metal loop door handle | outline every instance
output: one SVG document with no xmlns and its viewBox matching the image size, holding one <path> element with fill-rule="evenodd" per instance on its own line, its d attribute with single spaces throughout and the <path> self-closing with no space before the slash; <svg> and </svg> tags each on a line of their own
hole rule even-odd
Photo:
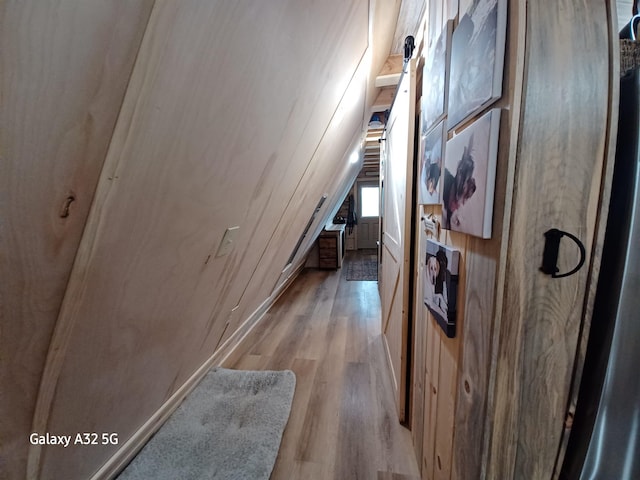
<svg viewBox="0 0 640 480">
<path fill-rule="evenodd" d="M 572 234 L 553 228 L 544 233 L 546 240 L 543 255 L 543 261 L 540 270 L 544 273 L 553 277 L 551 278 L 560 278 L 569 276 L 574 274 L 584 265 L 586 257 L 586 249 L 580 240 Z M 580 250 L 580 259 L 578 264 L 571 271 L 564 273 L 559 273 L 557 263 L 560 241 L 565 235 L 576 243 Z"/>
</svg>

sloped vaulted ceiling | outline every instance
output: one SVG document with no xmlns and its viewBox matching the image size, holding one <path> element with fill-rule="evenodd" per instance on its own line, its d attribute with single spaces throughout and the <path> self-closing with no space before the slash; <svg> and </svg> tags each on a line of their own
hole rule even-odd
<svg viewBox="0 0 640 480">
<path fill-rule="evenodd" d="M 362 164 L 347 162 L 353 151 L 359 151 L 376 92 L 372 82 L 388 54 L 401 2 L 355 0 L 261 1 L 157 0 L 152 8 L 110 142 L 92 176 L 82 179 L 90 193 L 75 200 L 88 206 L 77 251 L 65 257 L 71 276 L 57 280 L 60 296 L 46 298 L 52 305 L 40 325 L 49 325 L 54 334 L 31 347 L 40 352 L 11 367 L 14 372 L 45 370 L 41 377 L 32 377 L 30 390 L 40 392 L 24 412 L 35 411 L 32 430 L 22 422 L 9 428 L 16 443 L 10 471 L 24 471 L 28 449 L 30 473 L 45 478 L 88 478 L 120 447 L 112 445 L 59 449 L 26 445 L 29 431 L 70 432 L 93 431 L 118 432 L 121 446 L 198 370 L 221 344 L 233 337 L 245 320 L 268 302 L 276 286 L 285 279 L 282 270 L 320 197 L 329 197 L 312 230 L 317 234 Z M 64 36 L 71 10 L 39 19 L 46 25 L 57 25 Z M 217 256 L 225 231 L 239 226 L 229 254 Z M 57 157 L 44 155 L 24 175 L 35 175 L 55 164 Z M 82 36 L 95 26 L 87 24 L 75 34 L 73 45 L 84 46 Z M 40 4 L 34 1 L 12 6 L 26 15 Z M 82 154 L 68 159 L 69 169 L 81 170 Z M 312 234 L 291 267 L 300 265 Z M 61 93 L 51 88 L 44 93 L 52 99 Z M 102 66 L 108 72 L 111 59 L 105 54 Z M 19 95 L 19 90 L 4 89 L 3 95 Z M 68 45 L 53 43 L 50 49 L 68 49 Z M 52 55 L 51 51 L 33 51 L 31 55 Z M 2 339 L 15 348 L 19 339 Z M 16 289 L 37 279 L 26 277 Z M 127 16 L 121 17 L 119 28 L 126 28 Z M 29 235 L 40 235 L 37 224 Z M 99 116 L 86 105 L 87 115 Z M 38 83 L 37 73 L 26 80 Z"/>
</svg>

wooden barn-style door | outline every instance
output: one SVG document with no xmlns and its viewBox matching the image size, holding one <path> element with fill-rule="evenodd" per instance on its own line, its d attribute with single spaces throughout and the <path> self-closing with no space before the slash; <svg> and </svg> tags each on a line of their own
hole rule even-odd
<svg viewBox="0 0 640 480">
<path fill-rule="evenodd" d="M 407 353 L 409 313 L 411 309 L 409 302 L 411 265 L 410 264 L 413 168 L 413 148 L 415 105 L 415 60 L 411 60 L 406 66 L 390 113 L 384 138 L 382 155 L 384 174 L 383 222 L 382 235 L 380 288 L 382 312 L 382 332 L 391 372 L 400 422 L 406 420 L 407 372 L 408 362 Z"/>
</svg>

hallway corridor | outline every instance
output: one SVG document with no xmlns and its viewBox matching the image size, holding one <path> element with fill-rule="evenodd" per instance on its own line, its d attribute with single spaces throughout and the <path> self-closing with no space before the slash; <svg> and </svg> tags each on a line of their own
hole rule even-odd
<svg viewBox="0 0 640 480">
<path fill-rule="evenodd" d="M 336 271 L 305 270 L 301 274 L 226 362 L 224 367 L 240 369 L 292 369 L 296 374 L 297 384 L 291 413 L 271 479 L 350 479 L 407 480 L 420 479 L 409 432 L 398 423 L 389 373 L 380 331 L 380 304 L 376 281 L 346 281 L 346 271 L 344 267 Z M 345 263 L 357 253 L 347 252 Z"/>
</svg>

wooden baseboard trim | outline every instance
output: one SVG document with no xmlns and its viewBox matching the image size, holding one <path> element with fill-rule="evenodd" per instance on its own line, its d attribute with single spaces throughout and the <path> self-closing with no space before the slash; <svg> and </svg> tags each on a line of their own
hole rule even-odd
<svg viewBox="0 0 640 480">
<path fill-rule="evenodd" d="M 114 478 L 135 456 L 152 436 L 163 424 L 198 384 L 212 367 L 222 364 L 244 340 L 247 336 L 265 315 L 269 309 L 287 289 L 304 268 L 302 264 L 297 270 L 292 273 L 283 284 L 253 312 L 241 325 L 186 382 L 137 430 L 91 478 L 91 480 L 105 480 Z"/>
<path fill-rule="evenodd" d="M 149 439 L 164 423 L 180 404 L 187 395 L 191 392 L 215 363 L 218 357 L 217 353 L 216 352 L 153 414 L 151 418 L 136 431 L 122 446 L 91 478 L 91 480 L 102 480 L 114 478 L 135 456 L 142 448 Z"/>
<path fill-rule="evenodd" d="M 270 308 L 288 288 L 298 276 L 304 268 L 304 261 L 281 285 L 272 292 L 271 296 L 266 299 L 256 310 L 252 315 L 247 318 L 241 325 L 220 347 L 217 351 L 221 354 L 218 364 L 223 364 L 230 356 L 242 343 L 248 335 L 264 316 Z"/>
</svg>

